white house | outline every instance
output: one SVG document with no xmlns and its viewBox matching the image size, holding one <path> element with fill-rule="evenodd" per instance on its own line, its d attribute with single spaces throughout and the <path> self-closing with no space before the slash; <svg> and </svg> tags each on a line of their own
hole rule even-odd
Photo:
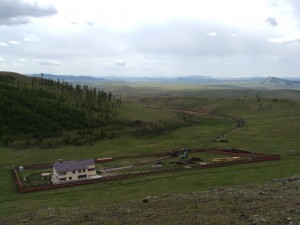
<svg viewBox="0 0 300 225">
<path fill-rule="evenodd" d="M 97 173 L 96 175 L 95 161 L 92 159 L 87 159 L 83 160 L 76 160 L 64 161 L 60 160 L 53 165 L 53 171 L 52 180 L 54 184 L 57 184 L 69 182 L 82 180 L 87 179 L 91 179 L 98 178 Z"/>
</svg>

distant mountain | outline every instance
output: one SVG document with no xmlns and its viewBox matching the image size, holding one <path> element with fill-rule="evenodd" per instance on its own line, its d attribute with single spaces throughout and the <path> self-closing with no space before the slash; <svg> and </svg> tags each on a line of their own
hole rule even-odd
<svg viewBox="0 0 300 225">
<path fill-rule="evenodd" d="M 66 81 L 73 83 L 88 84 L 94 86 L 104 85 L 104 87 L 110 86 L 117 83 L 120 85 L 141 84 L 174 84 L 178 85 L 182 84 L 189 85 L 211 85 L 217 88 L 231 88 L 238 89 L 236 88 L 274 89 L 293 89 L 297 90 L 300 89 L 300 81 L 296 80 L 288 79 L 289 78 L 284 79 L 275 77 L 263 77 L 255 76 L 257 77 L 234 78 L 216 78 L 208 76 L 195 75 L 185 76 L 169 77 L 171 76 L 151 77 L 152 76 L 146 77 L 122 76 L 115 76 L 109 77 L 105 76 L 101 77 L 85 76 L 63 75 L 43 74 L 43 78 L 54 80 Z M 35 77 L 41 77 L 41 74 L 31 74 L 28 76 Z"/>
<path fill-rule="evenodd" d="M 210 83 L 208 84 L 218 83 L 221 81 L 212 77 L 206 76 L 199 76 L 193 75 L 195 76 L 182 76 L 174 78 L 173 81 L 176 81 L 182 83 L 182 82 L 185 83 Z"/>
<path fill-rule="evenodd" d="M 58 80 L 72 82 L 84 82 L 111 81 L 115 82 L 116 81 L 142 83 L 146 82 L 147 83 L 157 82 L 170 83 L 198 83 L 207 84 L 220 83 L 238 81 L 260 81 L 266 78 L 263 77 L 258 77 L 236 78 L 216 78 L 208 76 L 197 75 L 183 76 L 172 77 L 170 76 L 152 77 L 148 77 L 142 76 L 144 77 L 124 76 L 115 76 L 109 77 L 105 76 L 101 77 L 87 76 L 63 75 L 43 74 L 43 78 L 48 79 Z M 31 77 L 36 77 L 40 78 L 42 74 L 27 74 Z"/>
<path fill-rule="evenodd" d="M 267 77 L 266 79 L 260 82 L 263 86 L 268 87 L 272 87 L 285 88 L 289 89 L 294 88 L 300 88 L 300 81 L 295 81 L 284 79 L 279 78 L 275 77 Z"/>
<path fill-rule="evenodd" d="M 285 79 L 287 80 L 300 81 L 300 76 L 298 77 L 286 77 Z"/>
<path fill-rule="evenodd" d="M 28 76 L 35 77 L 39 77 L 39 79 L 42 75 L 44 79 L 58 80 L 59 79 L 60 81 L 75 82 L 81 82 L 98 81 L 102 81 L 106 79 L 102 78 L 99 78 L 91 76 L 84 76 L 66 75 L 62 75 L 44 74 L 28 74 Z"/>
<path fill-rule="evenodd" d="M 106 80 L 120 81 L 131 82 L 137 82 L 142 83 L 153 82 L 174 83 L 180 83 L 191 84 L 189 83 L 198 84 L 207 84 L 224 83 L 238 81 L 261 81 L 265 79 L 265 77 L 256 77 L 236 78 L 216 78 L 208 76 L 196 75 L 192 75 L 188 76 L 180 76 L 172 77 L 168 76 L 154 77 L 114 77 L 109 78 L 105 77 Z"/>
</svg>

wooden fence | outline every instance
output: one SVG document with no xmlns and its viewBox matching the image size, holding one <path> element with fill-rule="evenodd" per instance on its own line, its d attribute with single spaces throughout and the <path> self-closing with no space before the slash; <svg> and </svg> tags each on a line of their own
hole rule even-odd
<svg viewBox="0 0 300 225">
<path fill-rule="evenodd" d="M 103 177 L 95 179 L 86 180 L 80 181 L 73 181 L 68 183 L 45 185 L 34 187 L 30 187 L 22 185 L 19 178 L 18 173 L 18 167 L 13 166 L 13 171 L 17 188 L 19 192 L 24 193 L 46 190 L 60 188 L 89 184 L 100 182 L 103 182 L 119 180 L 136 178 L 145 176 L 158 175 L 164 173 L 169 173 L 187 170 L 187 171 L 194 170 L 213 168 L 234 165 L 249 163 L 253 163 L 267 161 L 280 160 L 281 156 L 279 154 L 275 154 L 257 153 L 244 150 L 234 149 L 196 149 L 192 152 L 210 152 L 220 154 L 227 154 L 242 157 L 241 159 L 232 161 L 221 162 L 217 162 L 204 165 L 193 165 L 188 168 L 184 166 L 180 166 L 173 168 L 168 168 L 156 170 L 140 172 L 123 174 L 116 175 Z M 167 152 L 163 153 L 154 153 L 139 155 L 131 155 L 118 157 L 114 157 L 113 160 L 117 159 L 138 158 L 138 156 L 143 157 L 147 157 L 162 156 L 171 155 Z M 40 164 L 32 164 L 23 167 L 26 169 L 41 169 L 48 168 L 54 164 L 48 163 L 44 163 Z"/>
</svg>

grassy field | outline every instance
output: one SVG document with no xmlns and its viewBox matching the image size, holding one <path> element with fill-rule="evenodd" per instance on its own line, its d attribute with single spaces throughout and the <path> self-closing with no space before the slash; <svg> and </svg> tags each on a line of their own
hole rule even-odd
<svg viewBox="0 0 300 225">
<path fill-rule="evenodd" d="M 3 224 L 11 225 L 18 224 L 64 224 L 68 225 L 79 224 L 118 224 L 122 225 L 141 224 L 150 225 L 159 224 L 187 224 L 196 225 L 200 224 L 207 225 L 216 224 L 221 225 L 236 224 L 240 225 L 257 224 L 298 224 L 300 220 L 299 207 L 299 194 L 295 190 L 299 189 L 299 185 L 300 176 L 296 176 L 286 179 L 276 179 L 261 185 L 254 184 L 248 185 L 241 185 L 233 187 L 211 188 L 205 191 L 196 191 L 186 194 L 179 194 L 169 193 L 161 195 L 149 196 L 128 201 L 112 205 L 100 207 L 96 207 L 88 205 L 77 207 L 48 207 L 29 213 L 16 215 L 12 218 L 4 219 Z"/>
<path fill-rule="evenodd" d="M 299 141 L 300 127 L 300 103 L 295 100 L 279 99 L 275 102 L 272 98 L 261 96 L 260 102 L 255 98 L 256 94 L 254 90 L 251 95 L 232 98 L 209 98 L 197 97 L 193 98 L 181 97 L 159 97 L 143 99 L 133 99 L 128 103 L 123 104 L 119 117 L 124 120 L 140 119 L 145 121 L 175 123 L 182 121 L 182 115 L 167 109 L 178 109 L 229 115 L 245 119 L 245 126 L 236 130 L 236 124 L 227 118 L 222 119 L 213 115 L 195 115 L 191 119 L 195 121 L 195 125 L 190 125 L 168 130 L 162 134 L 155 136 L 139 136 L 126 131 L 120 132 L 120 139 L 104 140 L 96 143 L 92 146 L 83 146 L 79 147 L 67 146 L 55 149 L 43 149 L 33 148 L 21 150 L 0 147 L 0 217 L 11 217 L 15 214 L 51 207 L 66 207 L 75 209 L 79 206 L 100 207 L 144 197 L 150 195 L 160 195 L 166 193 L 189 193 L 195 191 L 206 190 L 210 187 L 220 187 L 245 184 L 261 183 L 275 178 L 286 177 L 300 173 L 299 167 L 300 157 Z M 56 161 L 60 158 L 67 159 L 93 158 L 151 152 L 161 152 L 181 148 L 182 146 L 199 147 L 229 147 L 242 148 L 260 152 L 277 153 L 282 154 L 282 160 L 272 162 L 258 163 L 228 167 L 186 172 L 146 177 L 129 180 L 117 181 L 25 194 L 17 193 L 11 169 L 11 165 L 20 165 L 32 163 Z M 226 135 L 229 143 L 215 143 L 210 141 L 221 135 Z"/>
<path fill-rule="evenodd" d="M 263 96 L 269 98 L 279 97 L 283 99 L 299 99 L 299 89 L 292 90 L 290 85 L 289 87 L 281 86 L 271 88 L 264 87 L 260 84 L 258 86 L 254 84 L 249 86 L 245 85 L 240 85 L 236 83 L 232 85 L 212 85 L 197 83 L 166 83 L 148 82 L 150 83 L 130 82 L 126 83 L 122 82 L 118 83 L 112 82 L 99 82 L 101 83 L 90 82 L 89 85 L 124 96 L 132 96 L 130 97 L 138 96 L 142 97 L 161 96 L 170 96 L 183 97 L 181 96 L 210 98 L 214 97 L 219 98 L 219 97 L 228 98 L 237 98 L 246 96 L 249 97 L 258 95 Z"/>
</svg>

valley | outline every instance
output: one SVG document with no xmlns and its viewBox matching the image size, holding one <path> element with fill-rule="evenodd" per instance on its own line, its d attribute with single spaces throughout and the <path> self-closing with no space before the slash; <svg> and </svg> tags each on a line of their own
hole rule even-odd
<svg viewBox="0 0 300 225">
<path fill-rule="evenodd" d="M 225 188 L 225 190 L 238 189 L 243 192 L 250 193 L 249 187 L 262 185 L 274 179 L 282 179 L 299 174 L 299 165 L 300 157 L 299 146 L 300 96 L 299 92 L 291 90 L 219 89 L 215 91 L 203 89 L 196 91 L 190 90 L 174 92 L 166 88 L 167 95 L 163 94 L 143 95 L 143 89 L 137 88 L 134 92 L 122 94 L 122 103 L 118 109 L 114 119 L 117 123 L 105 127 L 106 137 L 78 145 L 62 142 L 60 137 L 43 137 L 43 143 L 57 143 L 57 145 L 47 146 L 32 144 L 24 147 L 27 137 L 33 144 L 37 139 L 29 134 L 20 134 L 11 137 L 14 141 L 7 146 L 3 141 L 0 150 L 0 174 L 2 179 L 0 185 L 0 222 L 11 224 L 31 219 L 35 222 L 52 214 L 61 220 L 69 218 L 75 218 L 75 213 L 83 217 L 92 208 L 102 215 L 106 215 L 103 210 L 110 210 L 120 205 L 133 210 L 137 210 L 135 204 L 148 196 L 161 196 L 166 194 L 174 196 L 188 195 L 195 192 L 204 193 L 211 189 Z M 244 164 L 206 170 L 180 171 L 170 174 L 158 174 L 153 176 L 91 184 L 87 185 L 50 190 L 32 193 L 18 193 L 14 181 L 12 170 L 12 165 L 23 165 L 35 163 L 55 162 L 59 159 L 67 160 L 111 157 L 126 155 L 165 152 L 182 148 L 183 145 L 191 148 L 234 148 L 271 154 L 281 154 L 281 160 L 261 163 Z M 80 136 L 90 137 L 102 130 L 101 126 L 81 129 L 62 129 L 63 136 L 73 138 Z M 238 129 L 235 117 L 244 120 L 244 125 Z M 289 193 L 294 193 L 297 197 L 297 181 Z M 64 211 L 64 216 L 56 214 L 60 208 Z M 193 209 L 187 208 L 187 214 L 194 213 Z M 226 142 L 214 140 L 226 137 Z M 183 201 L 187 204 L 192 201 L 188 198 Z M 94 216 L 95 223 L 100 217 Z M 286 213 L 287 217 L 294 213 Z M 249 217 L 258 214 L 254 212 Z M 82 220 L 82 224 L 89 223 Z M 115 133 L 113 139 L 111 133 Z M 157 224 L 163 223 L 159 220 Z"/>
</svg>

